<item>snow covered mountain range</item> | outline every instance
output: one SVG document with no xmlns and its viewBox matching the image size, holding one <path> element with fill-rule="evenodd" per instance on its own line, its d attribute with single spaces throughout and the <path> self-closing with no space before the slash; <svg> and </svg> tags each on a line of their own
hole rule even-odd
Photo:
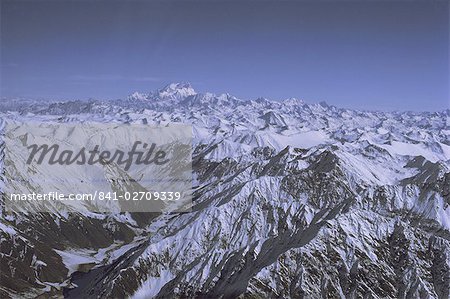
<svg viewBox="0 0 450 299">
<path fill-rule="evenodd" d="M 128 298 L 369 298 L 449 298 L 450 272 L 450 109 L 439 112 L 377 112 L 342 109 L 322 103 L 310 104 L 295 98 L 279 101 L 264 99 L 242 100 L 228 94 L 197 93 L 188 83 L 174 83 L 152 93 L 134 93 L 124 100 L 98 101 L 63 101 L 1 100 L 0 118 L 24 122 L 32 120 L 76 123 L 84 121 L 151 124 L 186 123 L 193 125 L 194 208 L 190 213 L 125 213 L 110 215 L 91 213 L 20 214 L 0 212 L 0 298 Z M 2 180 L 7 183 L 11 175 L 2 171 Z M 15 162 L 5 160 L 2 146 L 2 164 Z"/>
</svg>

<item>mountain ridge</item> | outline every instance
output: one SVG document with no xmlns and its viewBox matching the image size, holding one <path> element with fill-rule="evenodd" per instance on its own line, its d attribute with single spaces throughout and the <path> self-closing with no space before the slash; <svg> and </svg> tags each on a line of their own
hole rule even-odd
<svg viewBox="0 0 450 299">
<path fill-rule="evenodd" d="M 160 101 L 164 99 L 169 99 L 181 101 L 192 96 L 212 100 L 210 99 L 225 98 L 234 99 L 242 103 L 253 103 L 257 104 L 272 103 L 283 103 L 289 105 L 295 105 L 300 106 L 305 105 L 314 105 L 326 108 L 331 108 L 364 112 L 383 113 L 407 113 L 411 114 L 430 113 L 442 113 L 450 115 L 450 108 L 433 111 L 424 111 L 394 110 L 390 111 L 350 108 L 344 108 L 329 104 L 325 100 L 318 103 L 310 103 L 298 98 L 289 98 L 277 100 L 261 97 L 254 99 L 240 99 L 228 93 L 217 94 L 209 92 L 205 92 L 201 93 L 196 91 L 189 82 L 173 82 L 166 85 L 162 88 L 157 89 L 147 92 L 134 91 L 123 99 L 112 99 L 104 100 L 92 98 L 86 99 L 59 99 L 55 98 L 39 99 L 34 99 L 25 97 L 11 98 L 2 97 L 3 105 L 0 105 L 1 112 L 10 109 L 17 110 L 13 103 L 19 104 L 36 105 L 50 103 L 57 103 L 62 104 L 70 102 L 87 103 L 93 102 L 95 103 L 123 105 L 127 101 L 131 102 L 145 104 L 145 102 Z M 178 102 L 169 102 L 166 104 L 173 104 Z"/>
<path fill-rule="evenodd" d="M 169 85 L 161 97 L 158 90 L 144 98 L 115 101 L 81 101 L 0 105 L 0 119 L 26 123 L 32 121 L 76 124 L 81 122 L 155 125 L 162 126 L 173 123 L 189 123 L 193 129 L 193 211 L 188 213 L 151 215 L 143 218 L 128 214 L 106 215 L 84 213 L 36 215 L 9 214 L 0 216 L 0 268 L 0 294 L 5 297 L 32 297 L 51 294 L 73 298 L 203 298 L 207 297 L 246 298 L 448 298 L 450 281 L 450 121 L 450 109 L 439 112 L 374 112 L 340 108 L 329 105 L 309 104 L 301 100 L 272 101 L 267 99 L 241 100 L 227 94 L 220 95 L 195 93 L 190 85 Z M 2 172 L 2 181 L 7 182 L 13 178 Z"/>
</svg>

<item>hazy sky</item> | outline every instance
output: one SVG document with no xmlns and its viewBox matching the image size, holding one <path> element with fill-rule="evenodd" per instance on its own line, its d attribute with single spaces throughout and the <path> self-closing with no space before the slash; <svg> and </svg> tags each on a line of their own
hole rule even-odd
<svg viewBox="0 0 450 299">
<path fill-rule="evenodd" d="M 148 92 L 171 82 L 188 81 L 197 91 L 228 92 L 242 98 L 265 97 L 275 99 L 295 97 L 311 102 L 325 101 L 336 106 L 364 109 L 438 110 L 449 108 L 449 1 L 401 1 L 395 2 L 365 1 L 302 2 L 270 1 L 208 1 L 161 2 L 149 1 L 1 1 L 1 97 L 63 98 L 122 98 L 134 91 Z"/>
</svg>

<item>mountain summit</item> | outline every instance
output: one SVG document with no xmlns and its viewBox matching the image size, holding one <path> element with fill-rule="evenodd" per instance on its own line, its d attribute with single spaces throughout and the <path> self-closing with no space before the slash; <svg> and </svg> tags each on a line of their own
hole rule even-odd
<svg viewBox="0 0 450 299">
<path fill-rule="evenodd" d="M 162 89 L 158 91 L 158 95 L 161 97 L 173 97 L 182 98 L 193 95 L 197 94 L 193 88 L 192 87 L 190 83 L 171 83 L 166 86 Z"/>
<path fill-rule="evenodd" d="M 150 93 L 142 93 L 137 91 L 128 96 L 128 100 L 133 102 L 134 101 L 159 101 L 162 99 L 167 99 L 180 100 L 185 98 L 189 96 L 196 95 L 196 91 L 192 88 L 191 84 L 186 82 L 179 83 L 171 83 L 167 85 L 163 88 Z"/>
</svg>

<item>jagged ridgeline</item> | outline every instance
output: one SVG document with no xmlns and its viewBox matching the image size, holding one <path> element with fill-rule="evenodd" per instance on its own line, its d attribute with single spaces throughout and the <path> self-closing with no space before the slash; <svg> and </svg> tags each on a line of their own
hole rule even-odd
<svg viewBox="0 0 450 299">
<path fill-rule="evenodd" d="M 438 112 L 374 112 L 343 109 L 325 104 L 309 104 L 297 99 L 274 101 L 264 99 L 242 100 L 227 94 L 197 93 L 189 84 L 177 83 L 147 94 L 135 93 L 125 100 L 97 101 L 59 101 L 1 100 L 1 118 L 19 121 L 51 121 L 61 123 L 93 121 L 105 123 L 163 125 L 174 123 L 192 124 L 194 142 L 192 152 L 193 203 L 191 211 L 180 213 L 8 213 L 2 212 L 0 220 L 0 298 L 65 296 L 69 298 L 237 298 L 388 298 L 449 298 L 450 270 L 450 110 Z"/>
</svg>

